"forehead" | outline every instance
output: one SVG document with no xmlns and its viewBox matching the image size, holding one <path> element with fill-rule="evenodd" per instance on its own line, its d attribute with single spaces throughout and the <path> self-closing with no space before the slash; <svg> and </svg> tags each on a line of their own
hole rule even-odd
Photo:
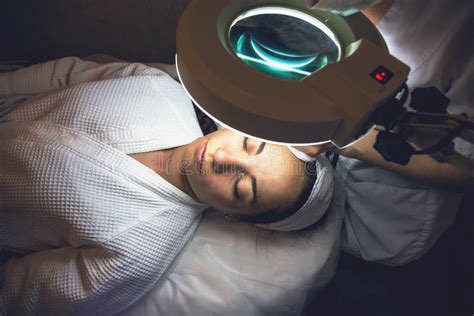
<svg viewBox="0 0 474 316">
<path fill-rule="evenodd" d="M 305 179 L 304 163 L 298 160 L 289 150 L 286 146 L 269 144 L 267 143 L 263 152 L 259 156 L 255 157 L 256 161 L 256 167 L 253 173 L 257 181 L 258 208 L 273 209 L 283 207 L 295 201 L 302 189 Z"/>
</svg>

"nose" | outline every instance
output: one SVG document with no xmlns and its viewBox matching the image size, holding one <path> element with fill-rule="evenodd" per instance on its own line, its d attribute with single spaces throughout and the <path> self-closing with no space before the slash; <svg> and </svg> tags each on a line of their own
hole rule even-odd
<svg viewBox="0 0 474 316">
<path fill-rule="evenodd" d="M 241 172 L 247 169 L 248 159 L 244 155 L 227 150 L 223 149 L 217 149 L 214 154 L 213 161 L 213 166 L 215 171 L 219 173 L 229 172 L 230 173 L 234 173 Z"/>
</svg>

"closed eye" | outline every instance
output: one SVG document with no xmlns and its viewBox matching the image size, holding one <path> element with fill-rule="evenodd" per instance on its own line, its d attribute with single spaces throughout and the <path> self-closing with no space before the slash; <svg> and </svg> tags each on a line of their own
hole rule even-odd
<svg viewBox="0 0 474 316">
<path fill-rule="evenodd" d="M 265 142 L 260 142 L 260 146 L 259 144 L 258 148 L 254 154 L 255 155 L 256 155 L 260 154 L 263 150 L 265 148 L 266 144 Z M 249 138 L 248 137 L 244 137 L 243 140 L 243 147 L 244 151 L 248 153 L 249 150 L 248 146 L 248 142 Z"/>
<path fill-rule="evenodd" d="M 238 184 L 242 178 L 242 173 L 240 173 L 236 178 L 236 180 L 234 180 L 233 187 L 233 189 L 234 197 L 239 200 L 241 199 L 240 195 L 238 191 Z"/>
</svg>

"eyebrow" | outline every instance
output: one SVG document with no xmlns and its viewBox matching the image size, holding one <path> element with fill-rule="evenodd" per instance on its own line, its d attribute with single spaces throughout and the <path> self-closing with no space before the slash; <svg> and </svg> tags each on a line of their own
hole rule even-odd
<svg viewBox="0 0 474 316">
<path fill-rule="evenodd" d="M 263 150 L 266 144 L 265 142 L 261 142 L 261 144 L 260 144 L 258 149 L 257 150 L 255 154 L 256 155 L 260 154 Z"/>
<path fill-rule="evenodd" d="M 258 201 L 257 196 L 257 180 L 255 176 L 250 174 L 252 185 L 253 198 L 251 202 L 251 205 L 255 205 L 257 202 Z M 256 155 L 260 154 L 264 149 L 266 145 L 266 142 L 261 142 L 255 154 Z"/>
<path fill-rule="evenodd" d="M 251 205 L 255 205 L 257 202 L 257 181 L 254 175 L 249 176 L 251 177 L 252 186 L 253 198 L 251 202 Z"/>
<path fill-rule="evenodd" d="M 238 182 L 241 180 L 235 180 L 233 184 L 233 193 L 235 198 L 240 199 L 240 197 L 238 193 L 238 186 L 237 188 Z"/>
<path fill-rule="evenodd" d="M 252 187 L 253 194 L 253 198 L 251 204 L 254 205 L 257 203 L 257 181 L 255 176 L 251 175 Z M 266 146 L 266 142 L 261 142 L 258 149 L 257 150 L 255 155 L 257 155 L 261 153 L 265 147 Z"/>
</svg>

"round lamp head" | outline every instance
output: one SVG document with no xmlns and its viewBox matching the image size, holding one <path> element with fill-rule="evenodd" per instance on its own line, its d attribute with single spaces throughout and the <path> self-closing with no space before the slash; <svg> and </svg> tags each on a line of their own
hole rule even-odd
<svg viewBox="0 0 474 316">
<path fill-rule="evenodd" d="M 341 46 L 334 33 L 323 23 L 315 17 L 294 9 L 281 7 L 258 7 L 243 13 L 232 22 L 229 31 L 229 40 L 234 53 L 239 58 L 245 63 L 255 69 L 275 77 L 290 80 L 300 80 L 323 68 L 329 64 L 339 61 L 341 57 Z"/>
<path fill-rule="evenodd" d="M 234 0 L 193 0 L 186 9 L 179 21 L 177 43 L 177 67 L 182 84 L 189 95 L 202 110 L 223 125 L 249 136 L 271 142 L 298 145 L 316 144 L 331 141 L 340 148 L 356 140 L 369 115 L 382 104 L 394 96 L 406 80 L 409 68 L 390 55 L 383 39 L 375 27 L 361 14 L 344 17 L 321 11 L 308 9 L 304 0 L 287 1 L 281 0 L 254 0 L 250 1 Z"/>
</svg>

